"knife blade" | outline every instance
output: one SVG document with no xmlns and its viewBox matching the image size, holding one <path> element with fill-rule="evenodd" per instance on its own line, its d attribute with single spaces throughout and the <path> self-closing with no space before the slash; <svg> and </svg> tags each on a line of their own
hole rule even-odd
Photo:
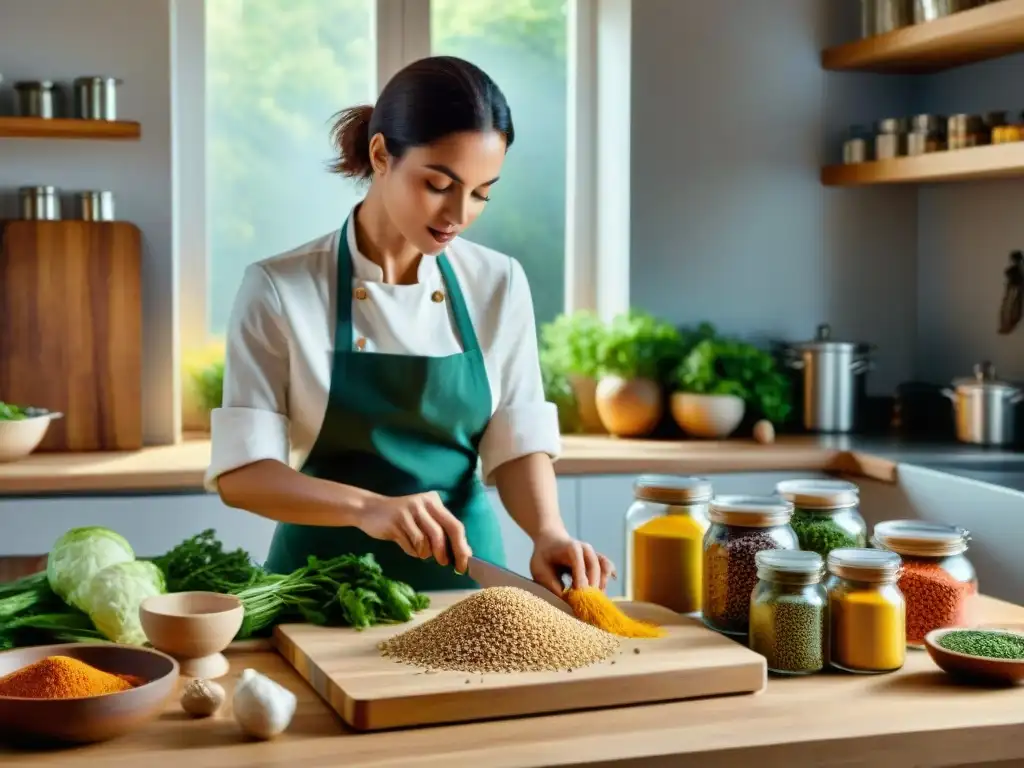
<svg viewBox="0 0 1024 768">
<path fill-rule="evenodd" d="M 560 610 L 574 616 L 571 606 L 545 587 L 512 571 L 485 560 L 472 556 L 469 558 L 468 575 L 483 587 L 508 586 L 520 588 L 544 600 Z"/>
</svg>

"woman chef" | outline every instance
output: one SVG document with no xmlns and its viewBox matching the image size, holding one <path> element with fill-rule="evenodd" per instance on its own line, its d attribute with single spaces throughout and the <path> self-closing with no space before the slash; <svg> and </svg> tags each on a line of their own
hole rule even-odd
<svg viewBox="0 0 1024 768">
<path fill-rule="evenodd" d="M 413 63 L 390 79 L 375 105 L 344 110 L 331 133 L 340 154 L 332 170 L 345 176 L 371 180 L 367 194 L 332 233 L 247 267 L 229 325 L 222 408 L 212 411 L 212 460 L 206 483 L 228 504 L 278 521 L 266 566 L 275 573 L 305 566 L 307 557 L 372 552 L 387 574 L 423 591 L 474 587 L 466 574 L 469 554 L 504 564 L 499 524 L 476 468 L 495 483 L 505 508 L 533 541 L 532 578 L 554 591 L 560 591 L 559 572 L 570 572 L 575 586 L 605 586 L 613 564 L 587 544 L 570 537 L 560 517 L 552 461 L 561 447 L 555 406 L 544 399 L 531 294 L 522 266 L 514 259 L 459 238 L 494 194 L 514 131 L 510 110 L 500 89 L 481 69 L 456 57 L 431 57 Z M 303 457 L 299 471 L 289 465 L 290 447 Z"/>
</svg>

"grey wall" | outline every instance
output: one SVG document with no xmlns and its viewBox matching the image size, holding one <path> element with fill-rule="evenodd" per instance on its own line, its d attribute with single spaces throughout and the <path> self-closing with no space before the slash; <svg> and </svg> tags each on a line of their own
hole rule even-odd
<svg viewBox="0 0 1024 768">
<path fill-rule="evenodd" d="M 114 192 L 118 218 L 135 223 L 143 232 L 144 376 L 144 431 L 147 442 L 174 442 L 176 429 L 173 422 L 175 369 L 173 342 L 175 327 L 173 293 L 174 269 L 172 215 L 171 84 L 170 76 L 172 29 L 169 0 L 0 0 L 0 73 L 5 77 L 0 89 L 0 114 L 13 113 L 12 83 L 17 80 L 70 80 L 79 75 L 108 74 L 124 78 L 118 97 L 120 116 L 142 122 L 141 142 L 66 141 L 0 139 L 0 217 L 16 215 L 16 188 L 26 185 L 49 184 L 66 190 L 107 189 Z"/>
<path fill-rule="evenodd" d="M 1003 274 L 1011 250 L 1024 248 L 1024 180 L 1014 179 L 924 186 L 920 190 L 918 302 L 919 338 L 915 366 L 922 376 L 942 380 L 971 373 L 973 364 L 985 358 L 995 363 L 1000 375 L 1024 380 L 1024 326 L 1008 336 L 997 335 L 998 310 L 1003 290 Z M 943 114 L 1009 109 L 1018 120 L 1024 107 L 1024 56 L 1020 55 L 957 69 L 920 79 L 918 98 L 923 110 Z"/>
</svg>

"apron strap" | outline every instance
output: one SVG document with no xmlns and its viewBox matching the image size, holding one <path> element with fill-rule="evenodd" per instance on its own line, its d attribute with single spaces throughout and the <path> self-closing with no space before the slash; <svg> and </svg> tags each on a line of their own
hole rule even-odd
<svg viewBox="0 0 1024 768">
<path fill-rule="evenodd" d="M 351 218 L 347 218 L 340 231 L 337 253 L 337 262 L 335 336 L 335 345 L 344 344 L 346 349 L 352 347 L 352 282 L 353 276 L 352 257 L 348 242 L 348 228 L 351 224 Z M 458 333 L 461 339 L 464 352 L 476 352 L 479 348 L 478 339 L 469 314 L 461 288 L 448 259 L 446 254 L 442 253 L 436 260 L 447 290 L 448 299 Z"/>
</svg>

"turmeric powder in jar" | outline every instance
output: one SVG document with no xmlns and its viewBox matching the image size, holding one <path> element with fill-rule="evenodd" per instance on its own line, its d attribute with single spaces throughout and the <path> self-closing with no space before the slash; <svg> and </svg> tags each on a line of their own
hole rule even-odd
<svg viewBox="0 0 1024 768">
<path fill-rule="evenodd" d="M 703 539 L 709 525 L 707 511 L 713 492 L 711 481 L 699 477 L 656 475 L 641 475 L 634 483 L 634 502 L 626 514 L 626 592 L 629 599 L 657 604 L 679 613 L 695 613 L 701 610 L 703 560 Z"/>
<path fill-rule="evenodd" d="M 901 572 L 902 560 L 896 553 L 876 549 L 849 548 L 833 550 L 828 557 L 829 582 L 827 586 L 830 621 L 830 664 L 843 671 L 872 674 L 896 671 L 904 665 L 906 652 L 906 603 L 897 583 Z"/>
</svg>

